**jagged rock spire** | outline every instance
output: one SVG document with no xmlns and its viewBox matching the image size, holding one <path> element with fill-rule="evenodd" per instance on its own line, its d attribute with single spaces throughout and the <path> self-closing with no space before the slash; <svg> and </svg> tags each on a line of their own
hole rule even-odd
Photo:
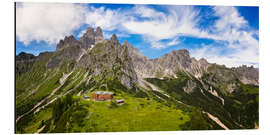
<svg viewBox="0 0 270 135">
<path fill-rule="evenodd" d="M 65 36 L 64 40 L 60 40 L 58 44 L 57 43 L 56 51 L 62 50 L 64 48 L 71 46 L 80 45 L 79 41 L 77 41 L 73 35 L 69 35 L 71 36 Z"/>
<path fill-rule="evenodd" d="M 98 43 L 103 41 L 104 39 L 103 32 L 101 28 L 99 27 L 97 27 L 95 33 L 95 43 Z"/>
<path fill-rule="evenodd" d="M 116 34 L 113 34 L 111 38 L 111 42 L 115 45 L 119 45 L 119 42 L 117 38 Z"/>
<path fill-rule="evenodd" d="M 94 31 L 94 28 L 90 27 L 88 27 L 86 33 L 82 36 L 80 40 L 82 44 L 82 48 L 88 49 L 89 48 L 93 45 L 97 43 L 102 42 L 104 39 L 103 32 L 101 28 L 99 27 L 96 28 L 96 31 Z"/>
<path fill-rule="evenodd" d="M 90 47 L 91 47 L 91 45 L 95 44 L 95 33 L 93 28 L 92 27 L 88 27 L 85 34 L 80 38 L 80 42 L 82 43 L 82 48 L 86 49 Z"/>
</svg>

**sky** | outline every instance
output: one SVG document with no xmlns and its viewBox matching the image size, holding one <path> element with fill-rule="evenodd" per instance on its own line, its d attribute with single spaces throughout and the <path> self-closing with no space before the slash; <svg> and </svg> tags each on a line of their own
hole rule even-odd
<svg viewBox="0 0 270 135">
<path fill-rule="evenodd" d="M 253 7 L 214 6 L 194 6 L 172 5 L 143 5 L 121 4 L 100 4 L 52 3 L 16 3 L 16 55 L 23 51 L 37 55 L 41 52 L 48 51 L 55 51 L 57 43 L 66 36 L 72 35 L 79 40 L 89 26 L 95 28 L 99 26 L 103 29 L 104 37 L 108 40 L 114 32 L 122 44 L 125 39 L 144 55 L 150 58 L 157 58 L 174 50 L 182 49 L 186 49 L 190 52 L 190 56 L 197 59 L 204 58 L 209 62 L 225 65 L 228 67 L 235 67 L 245 65 L 259 67 L 259 7 Z"/>
</svg>

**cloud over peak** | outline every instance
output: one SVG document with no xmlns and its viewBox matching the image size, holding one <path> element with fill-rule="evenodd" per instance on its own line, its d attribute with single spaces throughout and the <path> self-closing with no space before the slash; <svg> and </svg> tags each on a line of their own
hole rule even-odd
<svg viewBox="0 0 270 135">
<path fill-rule="evenodd" d="M 213 40 L 212 44 L 198 42 L 190 47 L 191 55 L 197 59 L 204 58 L 208 59 L 209 61 L 230 66 L 238 66 L 243 64 L 252 65 L 258 65 L 258 54 L 259 48 L 258 33 L 258 29 L 251 28 L 248 21 L 241 15 L 236 7 L 228 6 L 186 6 L 138 5 L 122 5 L 111 8 L 111 4 L 95 6 L 95 4 L 49 4 L 19 3 L 16 8 L 16 35 L 17 39 L 26 45 L 33 41 L 44 41 L 50 44 L 56 44 L 62 38 L 67 35 L 74 34 L 75 30 L 82 30 L 75 35 L 79 37 L 85 32 L 82 27 L 89 26 L 95 27 L 100 26 L 104 31 L 105 37 L 109 37 L 113 33 L 118 33 L 119 37 L 128 38 L 138 35 L 144 41 L 144 45 L 148 46 L 153 50 L 165 50 L 165 49 L 186 44 L 186 42 L 181 40 L 181 37 L 199 39 L 203 42 L 205 40 Z"/>
</svg>

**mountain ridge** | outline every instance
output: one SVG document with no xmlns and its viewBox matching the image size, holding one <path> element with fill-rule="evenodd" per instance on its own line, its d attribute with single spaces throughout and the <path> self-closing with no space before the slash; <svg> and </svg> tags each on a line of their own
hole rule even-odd
<svg viewBox="0 0 270 135">
<path fill-rule="evenodd" d="M 98 90 L 113 91 L 117 97 L 129 99 L 128 101 L 136 100 L 141 104 L 133 108 L 128 108 L 134 111 L 143 107 L 152 104 L 160 103 L 163 109 L 168 108 L 184 111 L 189 119 L 185 124 L 177 126 L 180 129 L 231 129 L 254 128 L 258 123 L 258 88 L 259 81 L 258 74 L 259 70 L 253 67 L 244 66 L 233 68 L 227 68 L 226 66 L 210 63 L 204 58 L 197 60 L 191 57 L 188 50 L 175 50 L 162 56 L 159 58 L 151 59 L 141 54 L 139 50 L 126 41 L 120 44 L 115 33 L 110 39 L 104 39 L 102 29 L 98 26 L 95 31 L 93 28 L 89 27 L 81 38 L 77 41 L 72 35 L 66 37 L 58 43 L 55 52 L 47 52 L 41 53 L 37 56 L 24 53 L 20 53 L 16 58 L 16 125 L 17 123 L 16 131 L 24 133 L 27 129 L 25 123 L 31 123 L 35 119 L 42 119 L 45 123 L 40 121 L 40 125 L 45 126 L 44 132 L 58 132 L 69 131 L 71 127 L 67 123 L 72 124 L 73 113 L 69 109 L 70 107 L 78 111 L 84 111 L 89 112 L 84 109 L 76 109 L 82 107 L 87 108 L 97 103 L 93 102 L 86 106 L 81 102 L 85 102 L 83 96 Z M 52 116 L 43 120 L 45 110 L 49 111 Z M 80 117 L 81 122 L 87 119 L 85 112 Z M 91 131 L 101 131 L 91 124 Z M 112 102 L 107 109 L 108 112 L 112 111 Z M 150 104 L 146 105 L 145 102 L 150 102 Z M 134 105 L 130 102 L 126 104 Z M 139 114 L 136 118 L 141 117 Z M 116 116 L 115 120 L 119 120 Z"/>
</svg>

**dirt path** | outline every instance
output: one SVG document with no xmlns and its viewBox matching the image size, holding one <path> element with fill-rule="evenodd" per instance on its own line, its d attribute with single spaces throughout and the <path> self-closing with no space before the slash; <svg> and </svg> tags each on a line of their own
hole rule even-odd
<svg viewBox="0 0 270 135">
<path fill-rule="evenodd" d="M 54 89 L 50 94 L 50 95 L 45 98 L 36 104 L 32 109 L 18 117 L 16 120 L 16 123 L 23 117 L 31 112 L 35 110 L 35 113 L 41 111 L 39 110 L 45 107 L 56 100 L 58 97 L 58 96 L 54 98 L 46 104 L 40 107 L 39 106 L 45 102 L 45 101 L 53 96 L 57 90 L 61 88 L 65 82 L 68 77 L 74 72 L 74 67 L 73 69 L 70 73 L 66 74 L 62 74 L 64 75 L 60 78 L 59 83 L 60 81 L 60 86 Z M 79 58 L 75 60 L 78 62 L 80 60 L 83 55 L 87 53 L 87 51 L 83 50 L 82 54 L 78 57 Z"/>
<path fill-rule="evenodd" d="M 32 109 L 18 117 L 16 120 L 16 123 L 23 117 L 33 111 L 39 106 L 42 104 L 48 99 L 53 96 L 58 89 L 60 89 L 68 77 L 72 74 L 74 70 L 72 70 L 69 74 L 65 74 L 61 77 L 63 78 L 60 78 L 61 81 L 60 86 L 59 86 L 52 91 L 49 96 L 48 96 L 36 104 Z"/>
<path fill-rule="evenodd" d="M 152 88 L 153 91 L 156 91 L 163 94 L 164 95 L 168 97 L 170 97 L 170 96 L 160 89 L 154 85 L 144 80 L 142 80 L 142 82 L 148 85 Z"/>
<path fill-rule="evenodd" d="M 79 62 L 82 56 L 87 53 L 87 51 L 83 49 L 81 54 L 76 60 L 76 62 Z"/>
<path fill-rule="evenodd" d="M 203 111 L 204 114 L 207 114 L 210 119 L 211 119 L 224 129 L 227 130 L 229 130 L 229 128 L 227 127 L 216 117 L 207 112 Z"/>
<path fill-rule="evenodd" d="M 177 102 L 184 105 L 189 106 L 191 105 L 188 105 L 172 97 L 165 93 L 163 93 L 165 92 L 159 89 L 159 88 L 152 84 L 144 80 L 142 80 L 142 82 L 150 86 L 151 87 L 153 91 L 155 91 L 159 92 L 168 97 L 171 98 Z M 229 128 L 224 125 L 218 118 L 207 112 L 203 111 L 203 113 L 207 114 L 210 119 L 211 119 L 219 125 L 226 130 L 229 130 Z M 200 91 L 204 94 L 202 91 L 202 90 Z"/>
<path fill-rule="evenodd" d="M 36 134 L 40 133 L 45 127 L 45 124 L 44 126 L 37 130 Z"/>
<path fill-rule="evenodd" d="M 44 105 L 37 108 L 34 113 L 40 112 L 39 111 L 47 106 L 55 101 L 59 98 L 63 96 L 64 96 L 70 92 L 72 91 L 69 91 L 63 94 L 62 93 L 51 100 L 52 101 L 46 102 L 48 103 Z M 85 81 L 86 76 L 87 78 L 88 72 L 86 72 L 83 78 L 77 86 L 74 87 L 76 88 L 84 81 Z"/>
</svg>

